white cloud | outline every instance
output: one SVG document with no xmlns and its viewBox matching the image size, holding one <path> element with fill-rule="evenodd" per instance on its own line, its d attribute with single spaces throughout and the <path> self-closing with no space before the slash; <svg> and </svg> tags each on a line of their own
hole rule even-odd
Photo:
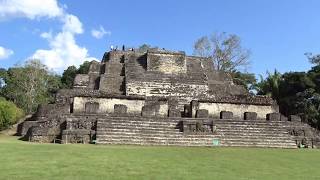
<svg viewBox="0 0 320 180">
<path fill-rule="evenodd" d="M 25 17 L 31 19 L 33 19 L 43 17 L 49 17 L 49 18 L 61 16 L 65 13 L 64 12 L 63 8 L 60 8 L 58 4 L 57 0 L 0 0 L 0 19 L 6 19 L 18 17 Z"/>
<path fill-rule="evenodd" d="M 51 33 L 43 33 L 42 36 L 48 40 L 50 49 L 49 50 L 39 49 L 33 54 L 31 58 L 35 59 L 39 59 L 46 65 L 51 69 L 62 72 L 66 67 L 73 65 L 78 66 L 86 60 L 95 60 L 97 58 L 89 57 L 88 50 L 84 47 L 80 47 L 76 42 L 73 33 L 68 31 L 63 31 L 52 37 Z"/>
<path fill-rule="evenodd" d="M 79 46 L 76 42 L 75 37 L 76 34 L 81 34 L 84 32 L 81 21 L 75 16 L 71 14 L 65 14 L 60 20 L 63 22 L 62 31 L 54 35 L 51 31 L 49 32 L 44 32 L 39 35 L 48 41 L 50 49 L 40 49 L 36 50 L 34 54 L 30 58 L 36 59 L 40 60 L 51 69 L 61 72 L 69 66 L 73 65 L 78 66 L 87 60 L 91 61 L 97 58 L 89 57 L 88 50 L 84 47 Z"/>
<path fill-rule="evenodd" d="M 6 59 L 10 57 L 10 56 L 14 54 L 13 50 L 4 48 L 5 47 L 0 46 L 0 59 Z"/>
<path fill-rule="evenodd" d="M 91 31 L 91 35 L 96 38 L 99 39 L 103 38 L 103 36 L 107 35 L 111 35 L 111 31 L 107 31 L 101 26 L 100 25 L 99 29 L 92 29 Z"/>
<path fill-rule="evenodd" d="M 60 5 L 57 0 L 0 0 L 0 19 L 8 19 L 17 17 L 21 17 L 28 18 L 32 20 L 42 18 L 42 17 L 55 18 L 62 23 L 61 31 L 57 33 L 49 32 L 44 32 L 40 34 L 40 37 L 47 40 L 49 44 L 49 49 L 39 49 L 34 52 L 29 58 L 39 59 L 41 61 L 51 69 L 61 72 L 67 67 L 71 65 L 75 65 L 78 66 L 86 60 L 96 60 L 96 58 L 90 57 L 87 49 L 78 45 L 76 41 L 75 36 L 84 32 L 82 23 L 77 16 L 70 14 L 65 11 L 66 7 L 65 5 Z"/>
<path fill-rule="evenodd" d="M 79 19 L 75 16 L 71 14 L 67 14 L 63 17 L 62 21 L 64 22 L 63 28 L 62 28 L 64 32 L 69 32 L 75 34 L 82 34 L 84 30 L 83 31 L 82 24 Z"/>
</svg>

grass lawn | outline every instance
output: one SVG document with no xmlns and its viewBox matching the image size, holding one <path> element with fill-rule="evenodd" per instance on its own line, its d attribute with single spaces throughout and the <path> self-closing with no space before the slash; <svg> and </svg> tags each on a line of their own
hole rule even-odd
<svg viewBox="0 0 320 180">
<path fill-rule="evenodd" d="M 296 149 L 270 149 L 248 148 L 215 148 L 193 147 L 168 147 L 146 146 L 105 146 L 76 144 L 72 145 L 46 144 L 39 144 L 20 141 L 15 137 L 0 135 L 0 179 L 11 179 L 36 180 L 55 179 L 59 180 L 64 179 L 68 180 L 75 179 L 238 179 L 270 179 L 274 180 L 279 179 L 320 179 L 320 150 Z"/>
</svg>

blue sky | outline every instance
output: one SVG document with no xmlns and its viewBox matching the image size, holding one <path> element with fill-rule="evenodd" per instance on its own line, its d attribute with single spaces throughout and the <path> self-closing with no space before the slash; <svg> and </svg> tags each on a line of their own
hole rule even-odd
<svg viewBox="0 0 320 180">
<path fill-rule="evenodd" d="M 8 68 L 30 57 L 41 58 L 48 66 L 56 71 L 60 72 L 67 66 L 71 64 L 79 65 L 82 61 L 96 58 L 100 60 L 104 52 L 109 50 L 110 45 L 127 46 L 137 46 L 144 43 L 173 50 L 182 50 L 189 54 L 193 53 L 192 47 L 195 40 L 204 35 L 209 35 L 213 32 L 224 32 L 236 34 L 241 37 L 243 46 L 251 50 L 251 66 L 247 71 L 262 75 L 268 70 L 272 72 L 275 68 L 281 72 L 292 71 L 307 71 L 311 66 L 305 56 L 304 52 L 320 53 L 320 10 L 320 1 L 314 0 L 270 0 L 266 1 L 246 0 L 239 1 L 235 0 L 212 0 L 182 1 L 164 0 L 158 1 L 136 0 L 107 1 L 95 0 L 87 1 L 81 0 L 26 0 L 22 1 L 16 0 L 8 1 L 0 0 L 0 67 Z M 19 5 L 26 8 L 15 8 Z M 92 31 L 97 30 L 94 37 Z"/>
</svg>

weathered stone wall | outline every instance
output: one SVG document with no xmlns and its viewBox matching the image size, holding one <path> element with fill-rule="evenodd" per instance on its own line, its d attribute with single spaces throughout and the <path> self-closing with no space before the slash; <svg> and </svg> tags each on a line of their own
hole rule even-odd
<svg viewBox="0 0 320 180">
<path fill-rule="evenodd" d="M 85 111 L 85 104 L 88 102 L 94 102 L 99 103 L 99 106 L 98 113 L 113 113 L 114 111 L 114 105 L 117 104 L 122 104 L 127 106 L 127 112 L 131 114 L 141 115 L 141 112 L 142 108 L 145 104 L 145 100 L 130 100 L 126 99 L 106 98 L 100 98 L 80 97 L 75 97 L 74 99 L 73 108 L 73 112 L 76 113 L 84 113 Z M 168 109 L 168 105 L 163 103 L 160 107 L 160 113 L 165 116 L 167 115 Z"/>
<path fill-rule="evenodd" d="M 77 74 L 74 80 L 73 86 L 76 88 L 84 88 L 88 87 L 90 80 L 90 79 L 88 74 Z"/>
<path fill-rule="evenodd" d="M 147 70 L 150 71 L 154 71 L 161 72 L 167 74 L 187 73 L 186 72 L 187 70 L 185 57 L 185 53 L 168 52 L 164 51 L 165 52 L 157 51 L 148 51 L 147 56 Z"/>
<path fill-rule="evenodd" d="M 241 104 L 237 104 L 217 103 L 207 103 L 199 102 L 199 109 L 204 109 L 208 110 L 209 114 L 209 116 L 214 117 L 220 117 L 220 112 L 223 111 L 230 111 L 233 113 L 234 117 L 243 119 L 244 117 L 244 113 L 247 112 L 256 112 L 257 114 L 257 118 L 260 119 L 265 119 L 267 114 L 269 113 L 278 112 L 276 108 L 272 106 L 268 105 L 259 105 Z"/>
<path fill-rule="evenodd" d="M 132 95 L 153 96 L 162 96 L 166 97 L 166 96 L 187 97 L 198 97 L 207 93 L 208 89 L 208 85 L 185 84 L 187 83 L 177 83 L 161 82 L 148 82 L 136 81 L 134 82 L 128 82 L 126 85 L 126 94 L 128 95 Z"/>
</svg>

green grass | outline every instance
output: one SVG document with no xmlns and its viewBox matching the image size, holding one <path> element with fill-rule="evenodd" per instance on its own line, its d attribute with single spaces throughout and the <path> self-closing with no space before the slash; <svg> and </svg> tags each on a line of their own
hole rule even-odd
<svg viewBox="0 0 320 180">
<path fill-rule="evenodd" d="M 0 179 L 21 179 L 25 180 L 48 179 L 64 179 L 68 180 L 73 179 L 184 179 L 273 179 L 320 179 L 320 150 L 282 149 L 235 148 L 174 147 L 138 146 L 107 146 L 87 145 L 77 144 L 73 145 L 45 144 L 39 144 L 20 141 L 15 137 L 11 137 L 0 135 Z"/>
</svg>

